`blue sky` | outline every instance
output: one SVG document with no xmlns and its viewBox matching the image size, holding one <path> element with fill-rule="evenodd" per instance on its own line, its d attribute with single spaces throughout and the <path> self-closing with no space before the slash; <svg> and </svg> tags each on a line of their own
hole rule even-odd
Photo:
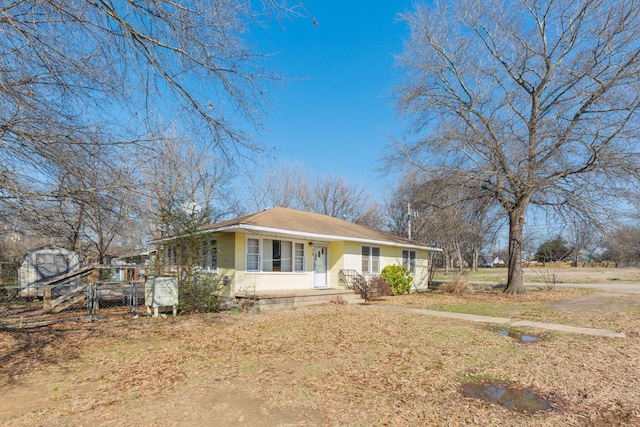
<svg viewBox="0 0 640 427">
<path fill-rule="evenodd" d="M 394 54 L 400 53 L 408 31 L 406 25 L 398 20 L 398 13 L 410 9 L 411 1 L 367 2 L 310 1 L 303 3 L 309 16 L 290 20 L 262 29 L 252 31 L 252 42 L 262 53 L 276 53 L 267 63 L 268 67 L 290 79 L 280 87 L 270 88 L 272 99 L 264 119 L 265 130 L 259 138 L 266 147 L 276 147 L 278 159 L 299 163 L 317 174 L 334 173 L 363 184 L 373 193 L 382 188 L 384 179 L 374 169 L 379 166 L 379 159 L 394 129 L 393 89 L 401 75 L 401 70 L 395 66 Z"/>
</svg>

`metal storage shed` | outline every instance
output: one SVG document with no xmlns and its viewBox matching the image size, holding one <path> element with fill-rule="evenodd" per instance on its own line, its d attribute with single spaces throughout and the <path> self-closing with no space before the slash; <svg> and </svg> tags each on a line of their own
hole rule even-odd
<svg viewBox="0 0 640 427">
<path fill-rule="evenodd" d="M 19 282 L 22 289 L 21 294 L 31 296 L 38 296 L 42 295 L 42 291 L 38 291 L 38 285 L 49 281 L 58 276 L 63 275 L 80 269 L 80 261 L 76 252 L 64 248 L 56 245 L 46 245 L 26 252 L 18 271 Z"/>
</svg>

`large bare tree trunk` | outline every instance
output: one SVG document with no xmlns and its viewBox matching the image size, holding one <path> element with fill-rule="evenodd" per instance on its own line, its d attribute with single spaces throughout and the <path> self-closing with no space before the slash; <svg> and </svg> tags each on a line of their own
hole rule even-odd
<svg viewBox="0 0 640 427">
<path fill-rule="evenodd" d="M 449 251 L 447 247 L 443 247 L 444 257 L 445 275 L 446 277 L 449 273 L 450 265 L 450 258 Z"/>
<path fill-rule="evenodd" d="M 459 241 L 457 239 L 455 242 L 454 240 L 454 245 L 455 257 L 457 258 L 458 262 L 458 270 L 461 271 L 463 270 L 463 261 L 462 254 Z M 452 267 L 454 267 L 453 264 Z"/>
<path fill-rule="evenodd" d="M 523 280 L 522 253 L 523 253 L 523 230 L 525 219 L 526 203 L 520 203 L 509 212 L 509 242 L 508 277 L 507 287 L 504 293 L 511 294 L 524 294 L 525 290 Z"/>
<path fill-rule="evenodd" d="M 478 264 L 479 252 L 478 245 L 474 242 L 472 245 L 472 270 L 477 272 L 478 268 Z"/>
<path fill-rule="evenodd" d="M 469 191 L 469 195 L 460 194 L 459 202 L 487 196 L 502 205 L 509 217 L 509 268 L 507 294 L 523 293 L 522 260 L 524 215 L 529 201 L 544 210 L 568 218 L 570 214 L 609 224 L 611 216 L 622 212 L 614 207 L 628 198 L 640 177 L 640 141 L 637 137 L 640 120 L 640 96 L 628 96 L 640 83 L 640 10 L 636 2 L 609 2 L 588 0 L 510 1 L 508 9 L 501 0 L 459 0 L 455 2 L 418 2 L 412 11 L 401 15 L 409 24 L 410 36 L 400 60 L 408 78 L 400 91 L 399 108 L 414 134 L 399 144 L 397 154 L 389 156 L 389 165 L 405 164 L 432 180 L 441 180 Z"/>
</svg>

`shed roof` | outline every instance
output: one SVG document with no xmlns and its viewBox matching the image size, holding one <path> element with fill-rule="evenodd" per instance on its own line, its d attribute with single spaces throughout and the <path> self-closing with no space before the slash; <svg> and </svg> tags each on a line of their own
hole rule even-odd
<svg viewBox="0 0 640 427">
<path fill-rule="evenodd" d="M 25 252 L 21 261 L 24 262 L 26 258 L 30 257 L 31 255 L 39 252 L 54 251 L 62 253 L 67 253 L 71 255 L 75 255 L 78 256 L 76 252 L 55 244 L 47 244 L 42 246 L 30 249 Z"/>
</svg>

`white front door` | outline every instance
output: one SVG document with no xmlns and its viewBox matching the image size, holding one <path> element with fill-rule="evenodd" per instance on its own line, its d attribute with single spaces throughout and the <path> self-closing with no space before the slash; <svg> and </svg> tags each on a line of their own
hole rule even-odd
<svg viewBox="0 0 640 427">
<path fill-rule="evenodd" d="M 314 271 L 313 288 L 323 288 L 328 287 L 327 276 L 327 254 L 328 250 L 326 246 L 321 246 L 313 245 L 313 263 Z"/>
</svg>

